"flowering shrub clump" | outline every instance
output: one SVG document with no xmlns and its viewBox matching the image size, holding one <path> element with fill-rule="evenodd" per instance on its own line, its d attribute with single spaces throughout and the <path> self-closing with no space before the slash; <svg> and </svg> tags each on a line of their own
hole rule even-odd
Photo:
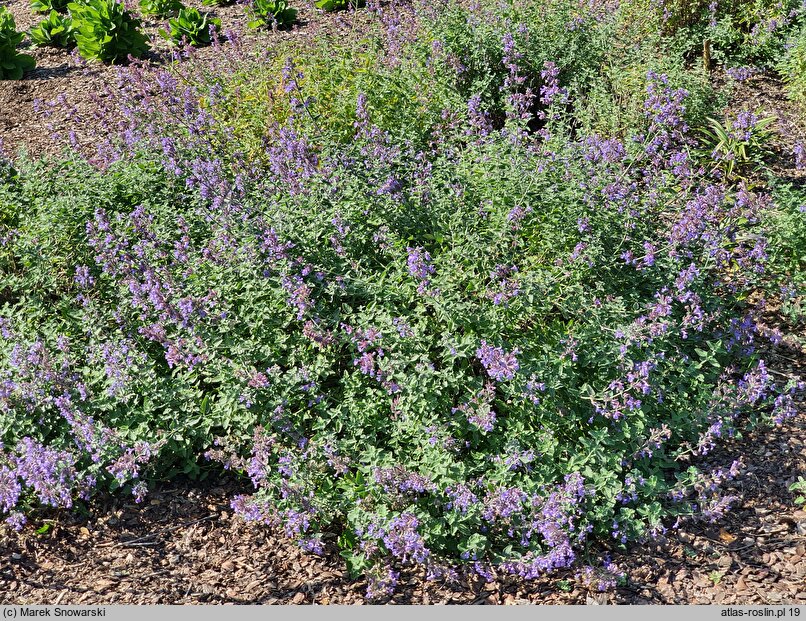
<svg viewBox="0 0 806 621">
<path fill-rule="evenodd" d="M 669 515 L 717 520 L 732 504 L 726 486 L 742 469 L 700 472 L 690 461 L 758 421 L 779 422 L 794 415 L 794 386 L 775 387 L 757 348 L 763 339 L 746 296 L 764 274 L 769 255 L 764 233 L 770 199 L 700 163 L 687 109 L 689 94 L 663 73 L 648 72 L 640 123 L 626 137 L 580 130 L 574 115 L 585 89 L 563 82 L 563 58 L 537 59 L 517 43 L 525 28 L 483 40 L 498 52 L 477 65 L 477 75 L 501 73 L 496 92 L 468 92 L 464 65 L 449 54 L 425 54 L 417 37 L 385 38 L 401 49 L 377 56 L 381 64 L 434 72 L 447 107 L 436 117 L 425 108 L 419 137 L 384 126 L 364 92 L 352 104 L 351 140 L 327 140 L 315 132 L 316 106 L 293 62 L 284 65 L 284 115 L 266 128 L 260 157 L 245 158 L 237 133 L 227 122 L 226 74 L 194 83 L 163 70 L 130 69 L 123 75 L 128 88 L 105 105 L 120 121 L 120 139 L 102 141 L 90 165 L 76 157 L 52 173 L 23 161 L 0 187 L 1 204 L 11 205 L 0 230 L 0 267 L 4 275 L 0 349 L 0 507 L 14 525 L 35 504 L 64 506 L 98 486 L 127 486 L 139 499 L 146 468 L 195 470 L 197 458 L 250 477 L 256 492 L 233 499 L 232 507 L 245 518 L 281 528 L 307 552 L 323 553 L 334 541 L 353 572 L 366 574 L 371 598 L 393 593 L 401 565 L 424 565 L 430 578 L 450 578 L 465 570 L 490 580 L 496 574 L 533 578 L 575 563 L 579 548 L 594 536 L 617 544 L 663 531 Z M 601 589 L 618 579 L 619 570 L 609 563 L 580 571 L 581 580 Z M 249 63 L 236 40 L 230 42 L 233 62 Z M 601 7 L 579 24 L 608 19 Z M 383 27 L 398 28 L 387 12 Z"/>
<path fill-rule="evenodd" d="M 792 29 L 803 25 L 803 8 L 801 0 L 761 0 L 757 1 L 739 0 L 718 1 L 714 0 L 654 0 L 651 4 L 660 15 L 663 30 L 668 34 L 675 36 L 680 44 L 697 53 L 704 53 L 703 46 L 707 40 L 711 58 L 715 62 L 725 61 L 772 66 L 780 59 Z"/>
</svg>

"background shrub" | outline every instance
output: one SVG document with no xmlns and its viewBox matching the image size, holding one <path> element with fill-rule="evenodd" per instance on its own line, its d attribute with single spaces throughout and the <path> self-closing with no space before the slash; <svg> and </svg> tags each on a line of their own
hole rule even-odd
<svg viewBox="0 0 806 621">
<path fill-rule="evenodd" d="M 175 14 L 184 7 L 180 0 L 141 0 L 139 4 L 140 12 L 144 15 L 151 15 L 164 18 Z"/>
<path fill-rule="evenodd" d="M 677 0 L 665 0 L 657 5 L 664 30 L 690 58 L 701 58 L 707 40 L 712 60 L 718 63 L 730 62 L 743 65 L 772 66 L 780 56 L 791 29 L 802 23 L 802 5 L 794 0 L 735 0 L 715 3 L 702 0 L 695 2 L 685 2 Z"/>
<path fill-rule="evenodd" d="M 163 36 L 170 39 L 176 44 L 186 41 L 191 45 L 196 46 L 210 45 L 212 38 L 212 34 L 220 29 L 221 22 L 219 19 L 210 17 L 207 13 L 202 14 L 196 8 L 181 8 L 176 17 L 169 20 L 170 32 L 162 31 Z"/>
<path fill-rule="evenodd" d="M 35 59 L 30 55 L 18 53 L 16 48 L 22 40 L 24 35 L 16 31 L 16 24 L 12 14 L 4 7 L 0 7 L 0 79 L 10 79 L 17 80 L 22 78 L 25 72 L 33 70 L 36 64 Z"/>
<path fill-rule="evenodd" d="M 292 8 L 286 0 L 250 0 L 247 6 L 251 18 L 247 25 L 251 28 L 269 27 L 276 26 L 280 27 L 289 25 L 295 21 L 297 12 L 296 9 Z"/>
<path fill-rule="evenodd" d="M 54 10 L 60 13 L 65 13 L 70 0 L 31 0 L 31 8 L 34 12 L 43 13 L 49 13 Z"/>
<path fill-rule="evenodd" d="M 776 209 L 770 210 L 766 224 L 769 240 L 770 253 L 769 286 L 773 287 L 771 295 L 782 300 L 782 309 L 792 328 L 789 332 L 800 335 L 804 320 L 803 306 L 806 299 L 806 193 L 802 189 L 779 180 L 774 182 L 774 192 Z"/>
<path fill-rule="evenodd" d="M 124 3 L 113 0 L 87 0 L 80 3 L 70 3 L 68 7 L 72 18 L 78 50 L 82 57 L 88 60 L 97 60 L 107 62 L 124 62 L 129 56 L 141 57 L 149 48 L 145 35 L 140 30 L 140 21 L 125 9 Z"/>
<path fill-rule="evenodd" d="M 330 12 L 330 11 L 343 10 L 350 8 L 362 8 L 365 4 L 365 0 L 317 0 L 315 4 L 317 8 Z"/>
<path fill-rule="evenodd" d="M 777 67 L 786 85 L 786 91 L 790 98 L 802 105 L 806 105 L 806 26 L 803 26 L 789 41 Z"/>
<path fill-rule="evenodd" d="M 67 15 L 62 15 L 54 10 L 43 20 L 29 31 L 28 34 L 34 44 L 41 46 L 69 47 L 75 44 L 75 39 L 73 30 L 71 17 Z"/>
</svg>

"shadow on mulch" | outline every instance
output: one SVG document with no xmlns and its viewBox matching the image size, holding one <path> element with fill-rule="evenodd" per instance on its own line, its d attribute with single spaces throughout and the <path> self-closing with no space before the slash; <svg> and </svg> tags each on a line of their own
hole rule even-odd
<svg viewBox="0 0 806 621">
<path fill-rule="evenodd" d="M 36 80 L 51 80 L 55 78 L 65 77 L 73 73 L 80 73 L 81 69 L 78 67 L 72 66 L 72 67 L 65 63 L 60 65 L 49 67 L 39 67 L 35 69 L 26 76 L 27 79 Z"/>
</svg>

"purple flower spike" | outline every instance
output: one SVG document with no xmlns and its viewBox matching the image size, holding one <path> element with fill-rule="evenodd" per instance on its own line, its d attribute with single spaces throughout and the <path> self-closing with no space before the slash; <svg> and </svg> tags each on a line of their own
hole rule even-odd
<svg viewBox="0 0 806 621">
<path fill-rule="evenodd" d="M 519 364 L 516 357 L 520 350 L 516 349 L 507 354 L 501 347 L 494 347 L 488 344 L 486 340 L 482 340 L 481 345 L 476 352 L 476 356 L 481 362 L 490 377 L 498 381 L 513 379 L 516 373 L 519 369 Z"/>
</svg>

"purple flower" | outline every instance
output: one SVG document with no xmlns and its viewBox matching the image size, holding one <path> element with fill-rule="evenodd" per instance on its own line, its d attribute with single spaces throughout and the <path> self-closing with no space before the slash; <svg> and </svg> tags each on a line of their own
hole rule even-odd
<svg viewBox="0 0 806 621">
<path fill-rule="evenodd" d="M 313 516 L 308 511 L 299 511 L 295 509 L 287 509 L 283 514 L 285 526 L 285 532 L 288 537 L 297 537 L 307 532 L 310 527 L 310 521 Z"/>
<path fill-rule="evenodd" d="M 262 427 L 257 427 L 254 432 L 252 452 L 252 457 L 249 461 L 247 472 L 256 488 L 266 477 L 269 470 L 269 461 L 272 455 L 272 449 L 274 445 L 274 438 L 266 433 Z"/>
<path fill-rule="evenodd" d="M 269 519 L 263 505 L 253 497 L 242 495 L 236 495 L 232 500 L 230 504 L 234 512 L 246 521 L 258 521 L 270 523 L 275 521 Z"/>
<path fill-rule="evenodd" d="M 428 286 L 429 281 L 429 277 L 435 273 L 435 269 L 431 262 L 431 255 L 421 247 L 407 247 L 408 258 L 407 263 L 409 274 L 423 282 L 420 286 Z"/>
<path fill-rule="evenodd" d="M 610 560 L 609 556 L 605 555 L 601 569 L 590 566 L 585 566 L 581 571 L 576 574 L 576 578 L 589 588 L 602 592 L 615 588 L 619 580 L 626 575 Z"/>
<path fill-rule="evenodd" d="M 467 417 L 467 421 L 486 432 L 491 432 L 493 429 L 497 419 L 496 412 L 488 407 L 486 408 L 480 408 L 471 412 Z"/>
<path fill-rule="evenodd" d="M 321 555 L 324 553 L 324 544 L 319 535 L 309 538 L 303 538 L 298 541 L 300 548 L 306 552 L 314 554 Z"/>
<path fill-rule="evenodd" d="M 514 229 L 516 230 L 520 228 L 520 222 L 529 214 L 533 211 L 532 207 L 515 206 L 508 212 L 507 217 L 507 221 L 512 223 Z"/>
<path fill-rule="evenodd" d="M 795 157 L 795 164 L 797 169 L 801 170 L 806 168 L 806 146 L 802 143 L 797 143 L 793 149 L 793 153 Z"/>
<path fill-rule="evenodd" d="M 481 516 L 488 522 L 492 523 L 499 519 L 506 519 L 523 511 L 525 502 L 528 498 L 527 494 L 518 488 L 514 487 L 497 490 L 489 493 L 487 497 L 484 501 L 484 508 Z"/>
<path fill-rule="evenodd" d="M 21 531 L 23 527 L 27 522 L 26 516 L 21 512 L 13 512 L 6 518 L 5 522 L 16 531 Z"/>
<path fill-rule="evenodd" d="M 277 471 L 284 477 L 289 478 L 293 476 L 294 472 L 294 461 L 292 456 L 288 454 L 279 457 L 278 460 Z"/>
<path fill-rule="evenodd" d="M 311 298 L 313 291 L 312 287 L 303 281 L 302 275 L 283 276 L 282 285 L 288 294 L 288 305 L 297 308 L 297 319 L 302 320 L 306 312 L 314 306 Z"/>
<path fill-rule="evenodd" d="M 491 284 L 492 285 L 486 294 L 488 298 L 492 299 L 494 305 L 505 305 L 513 298 L 519 295 L 520 289 L 518 281 L 514 278 L 509 277 L 519 271 L 517 265 L 508 266 L 498 264 L 490 274 Z"/>
<path fill-rule="evenodd" d="M 106 468 L 120 483 L 139 477 L 141 466 L 151 458 L 153 454 L 151 445 L 144 442 L 139 442 L 132 448 L 127 448 L 123 454 Z"/>
<path fill-rule="evenodd" d="M 430 278 L 435 272 L 435 268 L 431 263 L 431 255 L 421 247 L 407 247 L 408 254 L 407 263 L 409 274 L 420 281 L 418 288 L 419 294 L 427 294 L 431 283 Z"/>
<path fill-rule="evenodd" d="M 386 493 L 410 493 L 419 494 L 436 491 L 436 486 L 430 479 L 418 473 L 410 471 L 401 466 L 396 466 L 389 468 L 376 467 L 373 472 L 373 479 Z"/>
<path fill-rule="evenodd" d="M 761 118 L 754 113 L 747 111 L 742 111 L 737 114 L 735 119 L 731 124 L 733 138 L 747 142 L 751 140 L 753 131 L 756 127 Z"/>
<path fill-rule="evenodd" d="M 448 487 L 445 491 L 450 500 L 446 505 L 446 509 L 453 509 L 465 514 L 470 507 L 478 502 L 478 498 L 465 483 L 460 483 L 454 486 Z"/>
<path fill-rule="evenodd" d="M 383 537 L 384 546 L 397 558 L 404 562 L 411 560 L 417 563 L 424 563 L 431 552 L 426 548 L 422 536 L 417 532 L 419 521 L 416 516 L 410 513 L 404 513 L 390 522 Z"/>
<path fill-rule="evenodd" d="M 72 497 L 74 484 L 76 480 L 75 459 L 72 454 L 47 447 L 26 436 L 16 446 L 17 456 L 12 458 L 12 463 L 15 467 L 16 474 L 25 484 L 34 489 L 41 503 L 56 507 L 71 508 L 73 503 Z M 7 492 L 6 500 L 10 500 L 11 494 Z"/>
<path fill-rule="evenodd" d="M 370 572 L 367 578 L 367 586 L 366 597 L 370 600 L 376 600 L 391 596 L 393 594 L 399 578 L 399 573 L 394 571 L 388 567 L 375 569 Z"/>
<path fill-rule="evenodd" d="M 738 82 L 742 82 L 747 80 L 758 73 L 758 69 L 751 66 L 741 66 L 739 67 L 732 67 L 727 69 L 726 72 L 729 77 Z"/>
<path fill-rule="evenodd" d="M 358 366 L 361 372 L 366 375 L 371 376 L 375 374 L 375 364 L 374 353 L 366 352 L 353 362 Z"/>
<path fill-rule="evenodd" d="M 468 134 L 472 134 L 481 137 L 486 137 L 492 132 L 493 127 L 489 112 L 482 110 L 481 103 L 481 95 L 475 95 L 468 100 L 467 106 L 470 129 L 468 130 Z"/>
<path fill-rule="evenodd" d="M 315 176 L 319 169 L 319 160 L 315 151 L 303 136 L 298 135 L 293 129 L 285 127 L 277 131 L 266 147 L 270 170 L 275 174 L 275 183 L 282 186 L 292 194 L 299 194 L 304 192 L 305 182 Z"/>
<path fill-rule="evenodd" d="M 476 356 L 481 362 L 490 377 L 498 381 L 513 379 L 516 373 L 519 369 L 519 364 L 516 357 L 520 350 L 516 349 L 511 352 L 507 353 L 500 347 L 495 347 L 488 344 L 486 340 L 482 340 L 480 346 L 476 352 Z"/>
<path fill-rule="evenodd" d="M 16 506 L 21 492 L 21 488 L 16 474 L 10 470 L 5 465 L 0 468 L 0 509 L 6 513 L 10 512 L 12 508 Z"/>
<path fill-rule="evenodd" d="M 560 88 L 558 80 L 560 70 L 554 62 L 546 61 L 541 72 L 542 85 L 540 89 L 540 102 L 547 106 L 552 105 L 559 96 L 560 103 L 565 103 L 567 100 L 567 95 L 565 89 Z"/>
<path fill-rule="evenodd" d="M 92 287 L 95 283 L 95 279 L 90 274 L 88 266 L 77 266 L 74 278 L 75 282 L 82 288 L 88 288 Z"/>
<path fill-rule="evenodd" d="M 772 415 L 773 417 L 773 422 L 777 425 L 781 425 L 785 421 L 794 418 L 797 414 L 795 403 L 791 394 L 781 394 L 775 398 Z"/>
<path fill-rule="evenodd" d="M 10 340 L 14 337 L 14 333 L 11 327 L 11 322 L 6 318 L 0 317 L 0 336 L 6 340 Z"/>
<path fill-rule="evenodd" d="M 480 393 L 474 397 L 467 403 L 453 409 L 453 413 L 462 412 L 466 417 L 468 422 L 472 424 L 486 432 L 492 431 L 497 419 L 497 413 L 491 408 L 495 397 L 495 386 L 489 382 Z"/>
<path fill-rule="evenodd" d="M 709 523 L 714 523 L 724 518 L 726 514 L 731 507 L 739 498 L 732 495 L 718 496 L 705 502 L 701 508 L 701 514 Z"/>
<path fill-rule="evenodd" d="M 145 482 L 140 481 L 132 487 L 132 494 L 134 497 L 136 503 L 142 503 L 144 500 L 148 492 L 148 488 Z"/>
<path fill-rule="evenodd" d="M 537 395 L 538 392 L 542 393 L 546 391 L 546 383 L 537 381 L 536 376 L 532 375 L 528 381 L 525 388 L 524 394 L 534 405 L 538 405 L 540 403 L 540 399 Z"/>
<path fill-rule="evenodd" d="M 507 128 L 507 132 L 513 142 L 517 144 L 526 134 L 525 124 L 532 118 L 531 110 L 535 95 L 531 87 L 525 86 L 526 78 L 520 71 L 519 62 L 523 54 L 516 49 L 516 41 L 511 33 L 506 33 L 503 39 L 503 54 L 502 61 L 508 73 L 503 82 L 501 90 L 507 93 L 507 120 L 511 123 L 516 123 L 515 128 L 510 124 Z"/>
<path fill-rule="evenodd" d="M 414 332 L 409 324 L 401 317 L 393 318 L 393 324 L 396 328 L 400 337 L 403 338 L 408 338 L 414 336 Z"/>
</svg>

